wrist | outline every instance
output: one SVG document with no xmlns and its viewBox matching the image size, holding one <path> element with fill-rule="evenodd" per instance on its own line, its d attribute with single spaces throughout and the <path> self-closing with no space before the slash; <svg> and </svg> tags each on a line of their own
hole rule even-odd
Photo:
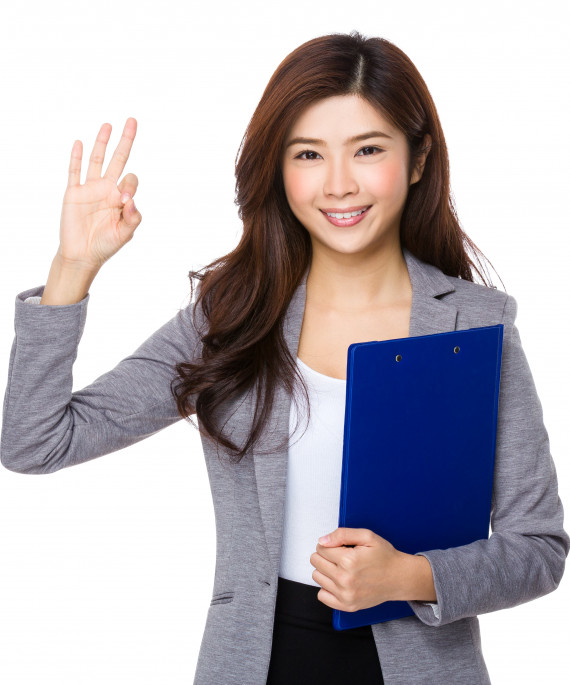
<svg viewBox="0 0 570 685">
<path fill-rule="evenodd" d="M 437 597 L 434 584 L 433 574 L 429 560 L 425 556 L 408 554 L 401 552 L 400 563 L 400 572 L 402 580 L 402 586 L 400 599 L 406 601 L 437 602 Z"/>
<path fill-rule="evenodd" d="M 93 264 L 66 258 L 62 254 L 59 248 L 52 261 L 52 268 L 62 273 L 79 274 L 93 279 L 101 267 Z"/>
<path fill-rule="evenodd" d="M 98 269 L 77 263 L 64 262 L 57 254 L 53 259 L 40 304 L 45 305 L 63 305 L 76 303 L 84 299 L 97 273 Z"/>
</svg>

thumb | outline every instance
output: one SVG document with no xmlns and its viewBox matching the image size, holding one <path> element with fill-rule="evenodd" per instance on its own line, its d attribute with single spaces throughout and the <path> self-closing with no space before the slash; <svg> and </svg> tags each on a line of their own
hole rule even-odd
<svg viewBox="0 0 570 685">
<path fill-rule="evenodd" d="M 123 193 L 121 197 L 121 202 L 123 203 L 122 214 L 122 219 L 125 224 L 131 228 L 135 228 L 140 223 L 142 216 L 135 205 L 134 200 L 128 193 Z"/>
<path fill-rule="evenodd" d="M 351 528 L 342 528 L 338 528 L 329 534 L 318 539 L 319 544 L 326 546 L 359 545 L 368 545 L 372 542 L 373 532 L 367 529 Z"/>
</svg>

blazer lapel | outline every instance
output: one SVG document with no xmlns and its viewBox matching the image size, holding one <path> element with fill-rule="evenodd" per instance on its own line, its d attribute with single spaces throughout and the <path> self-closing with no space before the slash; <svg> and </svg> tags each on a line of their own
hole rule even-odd
<svg viewBox="0 0 570 685">
<path fill-rule="evenodd" d="M 280 557 L 286 486 L 288 451 L 286 446 L 279 448 L 279 443 L 283 444 L 289 431 L 289 417 L 291 398 L 280 385 L 276 391 L 275 404 L 263 436 L 264 454 L 253 449 L 253 455 L 260 510 L 272 569 L 276 569 L 280 561 Z M 422 262 L 404 247 L 403 251 L 412 286 L 412 303 L 410 319 L 410 337 L 446 332 L 456 330 L 457 318 L 457 308 L 444 300 L 439 300 L 438 296 L 454 291 L 453 283 L 435 266 Z M 306 300 L 306 283 L 310 266 L 293 296 L 287 311 L 284 326 L 285 339 L 292 356 L 296 359 Z M 275 445 L 275 450 L 270 452 L 271 445 Z"/>
</svg>

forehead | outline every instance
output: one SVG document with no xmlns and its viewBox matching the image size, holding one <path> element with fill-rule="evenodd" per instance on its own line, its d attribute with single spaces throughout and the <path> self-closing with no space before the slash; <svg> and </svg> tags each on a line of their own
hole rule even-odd
<svg viewBox="0 0 570 685">
<path fill-rule="evenodd" d="M 378 129 L 396 138 L 397 130 L 378 109 L 362 98 L 356 95 L 343 95 L 325 98 L 310 105 L 301 113 L 293 123 L 288 133 L 287 140 L 299 136 L 315 137 L 334 140 L 338 138 L 343 140 L 349 136 L 367 130 Z"/>
</svg>

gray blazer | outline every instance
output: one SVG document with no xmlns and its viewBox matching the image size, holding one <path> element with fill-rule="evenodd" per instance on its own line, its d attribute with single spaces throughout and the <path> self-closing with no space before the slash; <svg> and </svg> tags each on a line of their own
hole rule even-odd
<svg viewBox="0 0 570 685">
<path fill-rule="evenodd" d="M 504 323 L 504 335 L 490 538 L 456 548 L 422 551 L 432 567 L 440 617 L 423 602 L 409 601 L 415 615 L 371 626 L 386 685 L 470 685 L 491 683 L 482 653 L 477 615 L 512 607 L 552 592 L 560 584 L 570 546 L 570 538 L 563 528 L 563 510 L 540 403 L 515 323 L 516 301 L 503 292 L 446 275 L 403 250 L 413 289 L 410 335 L 415 336 Z M 15 339 L 11 350 L 0 447 L 2 465 L 23 474 L 47 474 L 125 448 L 180 420 L 169 386 L 175 364 L 199 354 L 203 313 L 195 329 L 191 318 L 193 303 L 185 307 L 114 368 L 83 389 L 72 394 L 72 368 L 85 324 L 89 294 L 80 302 L 62 306 L 39 306 L 23 300 L 42 294 L 44 285 L 17 294 L 15 305 Z M 237 465 L 230 465 L 207 439 L 202 439 L 215 512 L 217 535 L 217 558 L 211 598 L 194 681 L 195 685 L 265 685 L 270 660 L 286 487 L 287 449 L 273 448 L 284 440 L 289 428 L 290 396 L 280 387 L 259 451 L 272 450 L 267 456 L 253 450 Z M 239 444 L 247 437 L 254 406 L 251 392 L 226 405 L 221 417 Z M 305 303 L 307 270 L 292 299 L 285 320 L 285 338 L 295 359 Z"/>
</svg>

